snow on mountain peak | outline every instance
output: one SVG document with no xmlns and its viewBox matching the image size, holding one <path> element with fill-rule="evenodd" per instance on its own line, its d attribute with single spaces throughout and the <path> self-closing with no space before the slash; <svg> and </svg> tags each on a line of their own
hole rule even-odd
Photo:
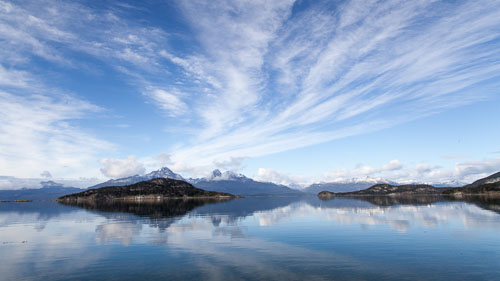
<svg viewBox="0 0 500 281">
<path fill-rule="evenodd" d="M 352 178 L 348 179 L 342 178 L 336 179 L 330 182 L 335 183 L 343 184 L 364 183 L 378 184 L 382 183 L 393 184 L 394 182 L 384 178 L 375 178 L 367 176 L 368 177 L 362 178 Z"/>
<path fill-rule="evenodd" d="M 105 182 L 89 187 L 90 188 L 97 188 L 107 186 L 120 186 L 137 183 L 138 182 L 149 180 L 156 178 L 167 178 L 179 180 L 184 180 L 184 178 L 178 174 L 175 173 L 166 167 L 162 168 L 144 175 L 136 175 L 124 178 L 114 179 L 109 180 Z"/>
<path fill-rule="evenodd" d="M 146 178 L 167 178 L 183 180 L 183 177 L 175 173 L 168 168 L 166 167 L 162 167 L 162 168 L 156 171 L 153 171 L 148 174 L 145 175 Z"/>
<path fill-rule="evenodd" d="M 211 173 L 211 174 L 210 178 L 213 179 L 219 177 L 223 176 L 222 175 L 221 171 L 217 169 L 215 170 Z"/>
<path fill-rule="evenodd" d="M 222 173 L 220 170 L 216 169 L 206 178 L 204 179 L 211 181 L 230 180 L 235 180 L 246 179 L 246 177 L 244 175 L 230 171 L 226 171 Z"/>
</svg>

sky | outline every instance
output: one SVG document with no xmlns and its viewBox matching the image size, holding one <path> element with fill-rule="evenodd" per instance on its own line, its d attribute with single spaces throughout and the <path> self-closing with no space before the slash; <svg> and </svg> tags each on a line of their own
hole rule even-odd
<svg viewBox="0 0 500 281">
<path fill-rule="evenodd" d="M 345 181 L 354 178 L 385 178 L 401 182 L 445 182 L 451 180 L 469 182 L 500 170 L 500 110 L 500 2 L 493 0 L 458 1 L 185 1 L 0 1 L 0 188 L 13 188 L 12 179 L 51 179 L 82 186 L 108 179 L 140 174 L 166 166 L 186 177 L 204 176 L 214 169 L 233 170 L 262 181 L 306 185 L 314 182 Z"/>
</svg>

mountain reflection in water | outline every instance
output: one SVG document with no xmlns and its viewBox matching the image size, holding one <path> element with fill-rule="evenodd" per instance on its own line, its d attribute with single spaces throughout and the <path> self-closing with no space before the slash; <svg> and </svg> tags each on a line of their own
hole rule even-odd
<svg viewBox="0 0 500 281">
<path fill-rule="evenodd" d="M 83 201 L 72 203 L 59 203 L 64 205 L 85 208 L 83 209 L 106 212 L 124 212 L 134 214 L 140 216 L 145 216 L 153 218 L 166 218 L 182 216 L 196 208 L 204 205 L 218 203 L 227 201 L 232 199 L 201 198 L 199 199 L 183 199 L 157 200 L 132 201 L 122 200 L 92 201 Z"/>
<path fill-rule="evenodd" d="M 132 203 L 124 201 L 68 206 L 51 202 L 26 204 L 0 203 L 0 270 L 5 280 L 128 279 L 173 279 L 192 280 L 196 279 L 295 280 L 311 279 L 316 280 L 443 280 L 493 280 L 500 275 L 500 220 L 498 199 L 475 197 L 458 201 L 448 198 L 424 197 L 414 198 L 335 198 L 326 202 L 314 197 L 249 197 L 220 202 L 209 200 L 168 200 L 161 203 L 148 202 Z"/>
</svg>

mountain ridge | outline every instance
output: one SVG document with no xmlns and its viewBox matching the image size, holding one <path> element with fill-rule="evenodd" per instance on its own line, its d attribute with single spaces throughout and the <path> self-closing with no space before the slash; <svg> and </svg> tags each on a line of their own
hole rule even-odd
<svg viewBox="0 0 500 281">
<path fill-rule="evenodd" d="M 470 184 L 469 184 L 462 187 L 476 187 L 483 184 L 488 184 L 493 183 L 500 182 L 500 172 L 498 172 L 491 175 L 477 180 Z"/>
<path fill-rule="evenodd" d="M 222 193 L 200 189 L 185 181 L 165 178 L 157 178 L 123 186 L 108 186 L 95 189 L 90 189 L 77 193 L 66 195 L 58 198 L 57 201 L 67 203 L 82 201 L 107 200 L 130 200 L 134 201 L 149 200 L 175 199 L 198 198 L 237 198 L 237 196 L 227 193 Z"/>
<path fill-rule="evenodd" d="M 448 195 L 462 197 L 460 196 L 474 195 L 500 196 L 500 172 L 478 180 L 471 184 L 460 187 L 445 187 L 440 188 L 425 184 L 396 185 L 384 184 L 378 184 L 366 189 L 358 191 L 350 192 L 336 193 L 328 191 L 321 191 L 317 196 L 323 199 L 329 199 L 338 196 L 396 196 L 419 195 Z"/>
<path fill-rule="evenodd" d="M 353 178 L 349 180 L 343 181 L 329 182 L 325 182 L 315 183 L 310 185 L 303 189 L 304 192 L 311 194 L 316 194 L 321 191 L 340 192 L 349 192 L 356 191 L 371 187 L 375 184 L 380 184 L 384 183 L 393 184 L 398 184 L 394 182 L 386 179 L 380 178 L 370 178 L 368 177 L 363 179 Z"/>
<path fill-rule="evenodd" d="M 219 192 L 224 192 L 241 195 L 294 195 L 303 194 L 303 192 L 289 188 L 289 187 L 268 182 L 264 182 L 256 181 L 241 174 L 231 171 L 222 172 L 217 169 L 211 172 L 208 176 L 200 178 L 193 178 L 185 179 L 180 175 L 173 172 L 168 167 L 164 167 L 158 170 L 153 171 L 145 175 L 136 175 L 128 177 L 116 179 L 112 179 L 102 183 L 90 187 L 87 189 L 94 189 L 109 186 L 124 186 L 156 178 L 167 178 L 171 179 L 184 180 L 198 188 Z"/>
<path fill-rule="evenodd" d="M 171 179 L 184 180 L 184 178 L 180 175 L 175 173 L 166 167 L 163 167 L 158 170 L 156 170 L 144 175 L 137 175 L 121 178 L 115 179 L 111 179 L 105 182 L 94 185 L 87 189 L 95 189 L 103 187 L 114 186 L 123 186 L 132 184 L 157 178 L 167 178 Z"/>
<path fill-rule="evenodd" d="M 190 179 L 192 184 L 200 188 L 221 192 L 228 192 L 234 194 L 249 196 L 256 195 L 297 195 L 304 194 L 302 191 L 296 190 L 283 185 L 280 185 L 269 182 L 264 182 L 256 181 L 243 175 L 230 171 L 222 173 L 216 168 L 208 177 L 197 179 Z"/>
<path fill-rule="evenodd" d="M 62 184 L 52 181 L 41 181 L 40 184 L 43 187 L 39 188 L 24 188 L 13 190 L 0 190 L 0 200 L 10 201 L 15 200 L 27 200 L 46 201 L 50 201 L 55 199 L 61 196 L 77 192 L 84 190 L 79 188 L 73 187 L 66 187 Z"/>
</svg>

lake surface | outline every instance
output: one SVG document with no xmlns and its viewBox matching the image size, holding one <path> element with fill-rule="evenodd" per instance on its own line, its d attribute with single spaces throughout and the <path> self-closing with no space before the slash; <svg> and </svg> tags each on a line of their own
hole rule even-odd
<svg viewBox="0 0 500 281">
<path fill-rule="evenodd" d="M 357 199 L 341 198 L 325 201 L 312 197 L 262 197 L 237 199 L 226 202 L 185 201 L 177 200 L 162 204 L 124 204 L 81 206 L 65 206 L 54 202 L 0 203 L 0 280 L 139 280 L 150 279 L 179 280 L 451 280 L 500 280 L 500 204 L 498 200 L 440 201 L 436 198 L 412 200 L 392 200 L 388 198 L 367 198 Z"/>
</svg>

